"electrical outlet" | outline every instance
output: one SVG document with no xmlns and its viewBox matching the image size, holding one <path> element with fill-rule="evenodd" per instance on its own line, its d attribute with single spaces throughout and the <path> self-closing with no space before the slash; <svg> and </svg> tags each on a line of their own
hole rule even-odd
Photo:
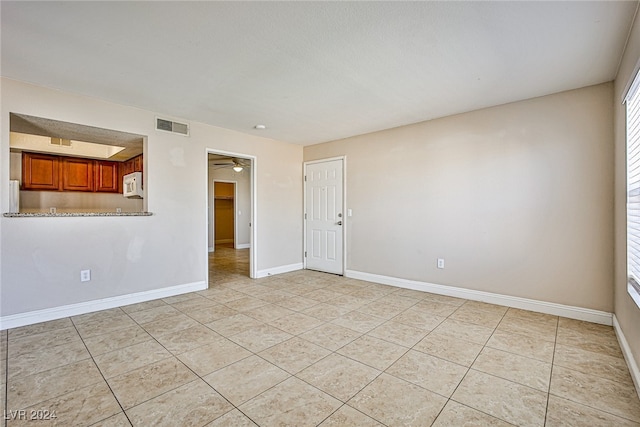
<svg viewBox="0 0 640 427">
<path fill-rule="evenodd" d="M 437 261 L 437 268 L 442 269 L 446 268 L 445 267 L 445 260 L 442 258 L 438 258 Z"/>
<path fill-rule="evenodd" d="M 82 270 L 80 273 L 80 278 L 81 282 L 86 282 L 91 280 L 91 270 Z"/>
</svg>

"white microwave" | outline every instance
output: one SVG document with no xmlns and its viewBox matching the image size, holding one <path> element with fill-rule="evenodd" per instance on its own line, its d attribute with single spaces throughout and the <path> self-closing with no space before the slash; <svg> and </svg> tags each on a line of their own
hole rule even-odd
<svg viewBox="0 0 640 427">
<path fill-rule="evenodd" d="M 140 199 L 143 198 L 142 177 L 142 172 L 134 172 L 123 176 L 123 196 L 127 198 L 136 198 Z"/>
</svg>

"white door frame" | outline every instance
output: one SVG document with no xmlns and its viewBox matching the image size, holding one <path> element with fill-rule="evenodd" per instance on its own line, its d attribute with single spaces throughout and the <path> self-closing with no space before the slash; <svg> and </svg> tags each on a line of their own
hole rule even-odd
<svg viewBox="0 0 640 427">
<path fill-rule="evenodd" d="M 213 148 L 205 148 L 205 160 L 207 181 L 205 187 L 205 196 L 204 200 L 206 201 L 208 197 L 209 173 L 209 168 L 208 155 L 213 154 L 222 155 L 250 160 L 250 202 L 251 206 L 250 225 L 250 265 L 249 278 L 257 278 L 257 248 L 258 244 L 257 239 L 257 232 L 258 228 L 257 217 L 257 170 L 258 166 L 257 157 L 252 155 L 215 149 Z M 205 265 L 207 287 L 209 284 L 209 266 L 207 261 Z M 209 248 L 208 239 L 205 239 L 205 251 L 208 261 Z M 208 203 L 205 203 L 206 216 L 208 219 Z M 206 225 L 205 235 L 208 235 L 208 221 Z"/>
<path fill-rule="evenodd" d="M 233 201 L 234 217 L 234 249 L 237 249 L 238 231 L 238 226 L 237 201 L 237 181 L 231 180 L 217 179 L 213 179 L 212 194 L 211 193 L 212 200 L 212 215 L 213 223 L 212 227 L 213 233 L 213 242 L 214 246 L 213 251 L 215 251 L 215 187 L 216 182 L 226 183 L 230 183 L 234 184 L 234 197 Z"/>
<path fill-rule="evenodd" d="M 306 184 L 307 166 L 313 164 L 321 163 L 338 160 L 342 160 L 342 181 L 343 201 L 342 213 L 343 217 L 342 236 L 342 251 L 343 255 L 342 266 L 342 275 L 345 276 L 347 268 L 347 214 L 347 190 L 346 186 L 347 172 L 347 163 L 346 165 L 347 155 L 308 161 L 303 163 L 303 207 L 303 254 L 303 268 L 307 269 L 307 259 L 305 256 L 305 251 L 307 251 L 307 222 L 304 217 L 307 204 L 307 193 Z"/>
</svg>

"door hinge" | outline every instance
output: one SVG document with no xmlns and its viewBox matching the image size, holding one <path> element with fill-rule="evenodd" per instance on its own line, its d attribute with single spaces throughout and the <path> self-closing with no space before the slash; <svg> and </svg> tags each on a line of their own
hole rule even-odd
<svg viewBox="0 0 640 427">
<path fill-rule="evenodd" d="M 307 255 L 307 251 L 304 252 L 304 256 L 306 259 Z"/>
<path fill-rule="evenodd" d="M 307 217 L 307 213 L 304 214 L 304 218 L 306 221 Z"/>
<path fill-rule="evenodd" d="M 305 174 L 304 179 L 305 183 L 307 181 L 307 177 Z"/>
</svg>

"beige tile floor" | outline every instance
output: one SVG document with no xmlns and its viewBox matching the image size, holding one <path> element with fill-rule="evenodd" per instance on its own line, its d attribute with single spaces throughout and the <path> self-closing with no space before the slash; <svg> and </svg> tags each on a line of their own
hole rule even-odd
<svg viewBox="0 0 640 427">
<path fill-rule="evenodd" d="M 208 290 L 0 332 L 0 402 L 4 426 L 62 425 L 67 426 L 431 426 L 640 426 L 640 403 L 612 328 L 558 317 L 375 284 L 309 271 L 300 271 L 257 280 L 247 279 L 247 252 L 220 248 L 211 256 L 212 280 Z M 45 418 L 55 413 L 56 419 L 37 421 L 28 418 Z"/>
</svg>

